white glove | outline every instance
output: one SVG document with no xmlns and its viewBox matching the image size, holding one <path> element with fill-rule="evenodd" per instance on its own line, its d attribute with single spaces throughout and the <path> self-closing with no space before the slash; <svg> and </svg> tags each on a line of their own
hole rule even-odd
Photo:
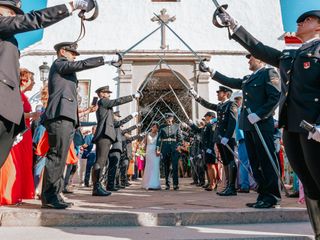
<svg viewBox="0 0 320 240">
<path fill-rule="evenodd" d="M 199 96 L 197 92 L 192 88 L 189 90 L 190 95 L 192 95 L 195 99 L 199 98 Z"/>
<path fill-rule="evenodd" d="M 191 126 L 193 123 L 194 123 L 192 119 L 189 119 L 188 121 Z"/>
<path fill-rule="evenodd" d="M 24 136 L 19 133 L 16 137 L 13 143 L 13 146 L 17 145 L 18 143 L 22 141 L 23 137 Z"/>
<path fill-rule="evenodd" d="M 138 92 L 134 94 L 133 93 L 133 97 L 136 99 L 139 99 L 141 96 L 142 95 Z"/>
<path fill-rule="evenodd" d="M 142 137 L 143 137 L 147 135 L 147 132 L 144 132 L 139 135 Z"/>
<path fill-rule="evenodd" d="M 139 123 L 135 125 L 138 127 L 138 128 L 143 126 L 141 125 L 143 124 Z"/>
<path fill-rule="evenodd" d="M 87 12 L 91 11 L 94 7 L 94 3 L 93 0 L 73 0 L 73 3 L 74 9 L 79 10 L 83 10 Z"/>
<path fill-rule="evenodd" d="M 135 112 L 131 113 L 131 115 L 133 118 L 137 116 L 138 116 L 139 113 L 138 112 Z"/>
<path fill-rule="evenodd" d="M 261 120 L 261 119 L 256 113 L 252 113 L 247 116 L 247 117 L 250 123 L 253 124 L 254 124 Z"/>
<path fill-rule="evenodd" d="M 212 154 L 212 150 L 211 149 L 207 149 L 206 152 L 206 153 L 211 154 Z"/>
<path fill-rule="evenodd" d="M 230 29 L 233 30 L 238 26 L 238 24 L 237 20 L 234 19 L 231 15 L 226 12 L 221 12 L 223 13 L 218 14 L 219 19 L 220 18 L 222 23 L 225 24 L 229 25 Z"/>
<path fill-rule="evenodd" d="M 111 63 L 116 62 L 117 56 L 111 55 L 107 55 L 109 56 L 103 56 L 104 62 L 106 64 L 111 65 Z"/>
<path fill-rule="evenodd" d="M 320 125 L 318 125 L 314 128 L 317 130 L 313 133 L 309 132 L 309 134 L 308 139 L 312 139 L 318 142 L 320 142 Z"/>
<path fill-rule="evenodd" d="M 228 138 L 223 137 L 221 140 L 221 144 L 226 145 L 227 145 L 227 144 L 229 140 Z"/>
</svg>

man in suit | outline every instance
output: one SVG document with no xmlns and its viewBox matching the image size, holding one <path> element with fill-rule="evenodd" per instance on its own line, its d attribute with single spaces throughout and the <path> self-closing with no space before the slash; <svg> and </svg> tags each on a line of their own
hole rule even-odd
<svg viewBox="0 0 320 240">
<path fill-rule="evenodd" d="M 232 92 L 230 88 L 223 86 L 219 86 L 219 90 L 217 92 L 218 100 L 221 102 L 218 104 L 210 103 L 200 97 L 192 88 L 190 91 L 191 94 L 195 99 L 198 102 L 203 106 L 207 108 L 217 112 L 217 124 L 214 135 L 214 140 L 220 153 L 224 168 L 226 180 L 226 186 L 224 190 L 220 192 L 217 192 L 218 195 L 223 196 L 230 196 L 237 195 L 235 184 L 237 173 L 237 168 L 233 154 L 229 150 L 226 146 L 228 144 L 231 149 L 234 150 L 235 144 L 235 130 L 237 118 L 237 107 L 236 103 L 230 100 Z"/>
<path fill-rule="evenodd" d="M 281 199 L 278 176 L 275 171 L 254 127 L 253 124 L 257 123 L 259 128 L 273 158 L 273 162 L 278 166 L 278 161 L 274 144 L 273 135 L 274 130 L 273 111 L 277 108 L 280 95 L 280 81 L 279 76 L 276 70 L 272 68 L 266 68 L 265 63 L 249 54 L 245 56 L 248 59 L 249 69 L 253 73 L 240 79 L 227 77 L 219 72 L 205 66 L 202 61 L 200 70 L 204 72 L 209 72 L 212 78 L 218 82 L 233 88 L 243 90 L 243 104 L 240 119 L 239 126 L 244 132 L 245 145 L 247 149 L 254 177 L 258 185 L 258 195 L 256 203 L 247 203 L 247 207 L 262 208 L 269 208 L 273 207 L 279 203 Z M 249 115 L 247 109 L 251 109 L 252 113 Z"/>
<path fill-rule="evenodd" d="M 96 145 L 96 155 L 97 159 L 93 167 L 92 177 L 93 185 L 93 189 L 92 196 L 109 196 L 111 193 L 103 189 L 101 183 L 102 172 L 105 166 L 108 165 L 108 157 L 110 149 L 112 144 L 118 142 L 118 137 L 122 138 L 116 132 L 114 124 L 114 120 L 113 107 L 121 105 L 130 102 L 134 99 L 140 98 L 140 93 L 136 93 L 132 95 L 127 96 L 112 100 L 110 98 L 112 91 L 110 91 L 109 86 L 104 86 L 97 89 L 96 92 L 99 98 L 98 105 L 98 109 L 96 113 L 97 121 L 97 129 L 93 141 Z"/>
<path fill-rule="evenodd" d="M 303 13 L 297 20 L 297 28 L 296 37 L 302 41 L 302 46 L 296 50 L 287 50 L 281 51 L 265 45 L 254 37 L 232 17 L 228 13 L 220 14 L 221 21 L 228 25 L 232 33 L 232 37 L 245 48 L 255 57 L 269 64 L 279 68 L 282 82 L 279 109 L 279 127 L 284 128 L 283 137 L 284 144 L 287 156 L 292 167 L 299 177 L 303 184 L 306 197 L 306 202 L 309 215 L 315 234 L 315 239 L 320 240 L 320 167 L 319 163 L 320 147 L 320 106 L 319 102 L 320 90 L 319 80 L 320 74 L 319 61 L 320 63 L 320 10 L 314 10 Z M 301 120 L 305 120 L 312 124 L 316 125 L 314 133 L 310 133 L 299 127 Z"/>
<path fill-rule="evenodd" d="M 107 170 L 107 188 L 106 186 L 107 191 L 118 191 L 119 189 L 115 187 L 115 179 L 120 160 L 121 154 L 123 152 L 122 135 L 121 129 L 120 127 L 128 122 L 138 115 L 138 112 L 135 112 L 129 115 L 120 121 L 120 117 L 121 119 L 120 111 L 116 111 L 115 113 L 114 111 L 114 126 L 116 134 L 116 142 L 113 143 L 108 156 L 109 162 Z"/>
<path fill-rule="evenodd" d="M 49 136 L 49 150 L 47 154 L 47 160 L 44 173 L 42 195 L 42 207 L 49 208 L 63 209 L 70 206 L 63 201 L 60 195 L 63 188 L 63 174 L 70 145 L 74 135 L 75 129 L 79 124 L 78 114 L 77 91 L 78 82 L 76 72 L 94 68 L 104 65 L 104 57 L 99 57 L 91 58 L 80 61 L 75 61 L 76 56 L 80 56 L 77 50 L 77 44 L 70 42 L 62 42 L 54 46 L 58 57 L 53 63 L 49 72 L 48 89 L 49 95 L 48 104 L 44 116 L 44 124 Z"/>
<path fill-rule="evenodd" d="M 165 167 L 165 172 L 166 190 L 170 190 L 170 182 L 169 178 L 171 165 L 172 165 L 173 187 L 175 191 L 179 189 L 178 168 L 179 153 L 182 143 L 182 135 L 180 127 L 178 124 L 174 123 L 174 115 L 171 113 L 166 113 L 166 124 L 160 128 L 157 141 L 156 153 L 159 157 L 161 153 L 163 163 Z"/>
<path fill-rule="evenodd" d="M 63 19 L 71 15 L 73 11 L 78 9 L 86 11 L 90 11 L 93 3 L 92 0 L 78 0 L 37 11 L 25 14 L 21 9 L 21 4 L 20 0 L 0 0 L 0 95 L 3 100 L 0 106 L 0 168 L 4 163 L 8 155 L 14 140 L 18 133 L 25 129 L 25 125 L 23 113 L 23 108 L 20 95 L 19 82 L 19 62 L 20 54 L 18 48 L 18 43 L 15 37 L 15 34 L 34 30 L 47 27 L 58 22 Z"/>
</svg>

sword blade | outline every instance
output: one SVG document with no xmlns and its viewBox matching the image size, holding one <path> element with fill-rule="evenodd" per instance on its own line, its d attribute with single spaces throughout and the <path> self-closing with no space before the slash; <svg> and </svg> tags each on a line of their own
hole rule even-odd
<svg viewBox="0 0 320 240">
<path fill-rule="evenodd" d="M 162 27 L 160 26 L 153 31 L 140 40 L 132 46 L 120 54 L 122 54 L 122 56 L 123 56 L 129 52 L 138 45 L 153 34 L 154 33 L 160 29 Z"/>
<path fill-rule="evenodd" d="M 212 0 L 212 1 L 216 7 L 216 8 L 220 8 L 220 6 L 218 2 L 216 1 L 218 0 Z"/>
<path fill-rule="evenodd" d="M 180 118 L 179 118 L 167 103 L 161 98 L 162 101 L 167 107 L 174 115 L 179 121 L 181 124 L 182 122 Z"/>
<path fill-rule="evenodd" d="M 182 39 L 172 28 L 161 19 L 158 15 L 154 13 L 155 16 L 160 20 L 162 24 L 166 26 L 178 39 L 191 51 L 200 61 L 202 60 L 198 54 Z"/>
<path fill-rule="evenodd" d="M 143 86 L 138 90 L 142 92 L 145 87 L 151 78 L 153 77 L 154 73 L 159 65 L 160 65 L 162 61 L 161 58 L 157 64 L 148 78 L 143 85 Z"/>
<path fill-rule="evenodd" d="M 169 83 L 169 86 L 175 97 L 178 102 L 178 103 L 183 111 L 183 112 L 188 120 L 189 118 L 189 117 L 187 113 L 179 99 L 176 94 L 171 85 Z"/>
</svg>

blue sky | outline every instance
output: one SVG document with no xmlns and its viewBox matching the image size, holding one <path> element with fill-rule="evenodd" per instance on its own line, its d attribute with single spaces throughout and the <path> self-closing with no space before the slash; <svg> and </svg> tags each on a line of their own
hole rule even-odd
<svg viewBox="0 0 320 240">
<path fill-rule="evenodd" d="M 280 0 L 282 13 L 283 23 L 285 32 L 294 32 L 296 29 L 296 20 L 302 13 L 307 11 L 316 9 L 320 10 L 320 0 Z M 17 36 L 19 43 L 19 48 L 22 49 L 35 43 L 36 42 L 41 40 L 43 36 L 43 30 L 37 30 L 39 31 L 27 32 L 29 33 L 18 34 Z M 35 9 L 40 9 L 45 8 L 47 4 L 47 0 L 22 0 L 22 7 L 25 12 L 28 12 Z M 254 0 L 247 0 L 250 1 Z"/>
<path fill-rule="evenodd" d="M 43 30 L 36 30 L 38 31 L 27 32 L 29 33 L 17 34 L 16 36 L 18 40 L 19 44 L 19 49 L 24 49 L 24 48 L 33 44 L 41 40 L 43 36 Z M 46 7 L 47 5 L 47 0 L 22 0 L 22 8 L 25 12 L 29 12 L 32 10 L 37 9 L 41 9 Z"/>
<path fill-rule="evenodd" d="M 314 10 L 320 10 L 320 0 L 280 0 L 282 12 L 282 16 L 284 28 L 285 33 L 286 32 L 295 32 L 296 30 L 296 19 L 303 13 L 307 11 Z"/>
</svg>

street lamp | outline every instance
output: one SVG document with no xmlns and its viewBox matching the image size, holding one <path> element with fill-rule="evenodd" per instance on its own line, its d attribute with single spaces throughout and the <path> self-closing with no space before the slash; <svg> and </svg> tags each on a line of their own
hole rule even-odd
<svg viewBox="0 0 320 240">
<path fill-rule="evenodd" d="M 50 67 L 49 67 L 47 62 L 43 62 L 43 64 L 39 67 L 40 73 L 40 81 L 44 82 L 43 83 L 44 86 L 45 84 L 48 80 L 49 73 Z"/>
</svg>

